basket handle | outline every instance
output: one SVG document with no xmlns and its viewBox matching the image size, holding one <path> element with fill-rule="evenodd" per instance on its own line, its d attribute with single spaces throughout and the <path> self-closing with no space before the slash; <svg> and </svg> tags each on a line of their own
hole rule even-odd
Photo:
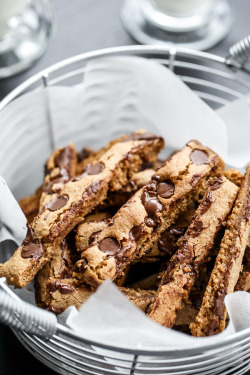
<svg viewBox="0 0 250 375">
<path fill-rule="evenodd" d="M 11 327 L 28 333 L 34 335 L 47 339 L 51 338 L 55 334 L 57 330 L 57 320 L 56 316 L 52 313 L 43 310 L 19 299 L 15 299 L 4 291 L 5 290 L 0 289 L 0 322 Z"/>
<path fill-rule="evenodd" d="M 247 62 L 250 58 L 250 35 L 248 35 L 248 36 L 242 39 L 230 47 L 228 55 L 226 57 L 226 61 L 229 65 L 233 65 L 237 68 L 242 68 Z"/>
</svg>

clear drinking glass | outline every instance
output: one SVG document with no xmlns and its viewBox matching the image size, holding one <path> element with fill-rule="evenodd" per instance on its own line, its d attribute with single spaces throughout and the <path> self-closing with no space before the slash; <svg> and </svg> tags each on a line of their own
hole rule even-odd
<svg viewBox="0 0 250 375">
<path fill-rule="evenodd" d="M 51 4 L 49 0 L 0 0 L 0 78 L 4 78 L 15 74 L 31 66 L 44 52 L 46 48 L 52 32 L 54 18 Z"/>
<path fill-rule="evenodd" d="M 122 13 L 122 19 L 125 26 L 134 39 L 144 44 L 158 44 L 177 45 L 202 50 L 210 48 L 217 43 L 224 37 L 225 37 L 231 28 L 233 19 L 231 6 L 229 0 L 130 0 L 126 0 Z"/>
</svg>

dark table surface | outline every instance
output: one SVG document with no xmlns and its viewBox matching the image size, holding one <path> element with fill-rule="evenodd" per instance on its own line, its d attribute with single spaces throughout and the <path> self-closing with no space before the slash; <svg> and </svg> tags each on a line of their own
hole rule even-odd
<svg viewBox="0 0 250 375">
<path fill-rule="evenodd" d="M 106 47 L 136 44 L 136 42 L 128 35 L 123 26 L 120 19 L 120 12 L 123 1 L 119 0 L 53 0 L 56 22 L 55 32 L 50 42 L 47 50 L 40 60 L 30 69 L 14 77 L 0 81 L 0 100 L 18 85 L 34 74 L 47 67 L 61 60 L 77 54 Z M 27 375 L 42 374 L 51 375 L 56 373 L 40 363 L 30 354 L 23 348 L 9 328 L 0 325 L 0 375 L 15 375 L 18 373 Z M 235 16 L 235 22 L 231 31 L 223 41 L 208 51 L 225 57 L 230 46 L 243 37 L 249 34 L 250 30 L 250 23 L 249 19 L 250 9 L 250 0 L 238 0 L 233 3 Z"/>
</svg>

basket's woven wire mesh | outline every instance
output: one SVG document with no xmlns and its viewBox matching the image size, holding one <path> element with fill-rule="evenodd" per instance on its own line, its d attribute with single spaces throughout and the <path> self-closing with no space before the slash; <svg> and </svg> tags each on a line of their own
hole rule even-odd
<svg viewBox="0 0 250 375">
<path fill-rule="evenodd" d="M 68 329 L 60 331 L 49 340 L 45 340 L 14 329 L 15 334 L 25 347 L 38 359 L 52 369 L 61 374 L 90 374 L 94 375 L 101 374 L 125 374 L 203 374 L 243 374 L 250 369 L 250 329 L 244 331 L 225 341 L 223 345 L 196 349 L 154 351 L 136 350 L 123 349 L 115 346 L 111 348 L 102 344 L 88 341 L 78 337 Z M 81 82 L 84 75 L 85 65 L 89 60 L 104 56 L 129 55 L 143 56 L 167 66 L 173 71 L 212 108 L 217 108 L 239 98 L 250 90 L 249 76 L 242 72 L 233 72 L 229 66 L 229 60 L 205 53 L 180 49 L 169 49 L 160 47 L 142 46 L 132 46 L 114 48 L 98 51 L 77 56 L 56 64 L 26 81 L 6 97 L 0 104 L 0 110 L 18 96 L 39 86 L 58 85 L 56 84 L 71 85 Z"/>
</svg>

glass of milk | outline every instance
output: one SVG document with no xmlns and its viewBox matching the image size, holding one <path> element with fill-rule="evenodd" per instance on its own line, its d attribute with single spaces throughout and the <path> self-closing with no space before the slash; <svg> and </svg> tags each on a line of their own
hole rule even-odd
<svg viewBox="0 0 250 375">
<path fill-rule="evenodd" d="M 50 0 L 0 0 L 0 78 L 4 78 L 15 74 L 31 66 L 42 54 L 45 50 L 52 31 L 53 21 L 53 15 Z"/>
<path fill-rule="evenodd" d="M 212 12 L 214 3 L 217 0 L 145 0 L 142 4 L 142 10 L 144 14 L 148 21 L 159 27 L 172 32 L 187 32 L 201 27 L 208 22 Z"/>
<path fill-rule="evenodd" d="M 125 0 L 124 6 L 122 12 L 122 19 L 125 26 L 134 39 L 144 44 L 156 44 L 175 45 L 203 50 L 211 47 L 217 43 L 227 35 L 232 25 L 233 18 L 231 5 L 229 0 Z"/>
</svg>

